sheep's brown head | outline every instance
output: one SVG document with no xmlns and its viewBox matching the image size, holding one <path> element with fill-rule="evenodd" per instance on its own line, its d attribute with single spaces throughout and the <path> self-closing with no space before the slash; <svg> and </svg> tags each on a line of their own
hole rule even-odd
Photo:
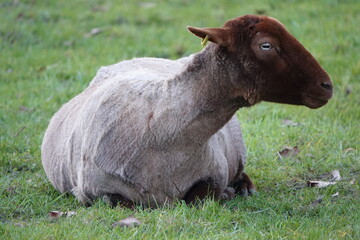
<svg viewBox="0 0 360 240">
<path fill-rule="evenodd" d="M 219 48 L 227 54 L 231 61 L 238 65 L 239 69 L 245 77 L 248 85 L 256 89 L 257 98 L 254 103 L 262 100 L 266 101 L 299 105 L 304 105 L 310 108 L 318 108 L 326 104 L 332 95 L 332 84 L 328 75 L 316 60 L 285 28 L 280 22 L 273 18 L 263 16 L 247 15 L 230 20 L 221 28 L 200 28 L 188 27 L 189 31 L 201 38 L 208 36 L 209 41 L 217 44 Z"/>
</svg>

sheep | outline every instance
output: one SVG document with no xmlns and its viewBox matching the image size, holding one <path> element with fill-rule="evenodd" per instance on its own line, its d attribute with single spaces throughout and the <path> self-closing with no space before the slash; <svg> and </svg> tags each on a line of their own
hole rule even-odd
<svg viewBox="0 0 360 240">
<path fill-rule="evenodd" d="M 45 133 L 42 145 L 42 163 L 47 176 L 55 188 L 62 193 L 67 192 L 74 194 L 81 203 L 90 204 L 97 198 L 102 198 L 115 206 L 119 204 L 126 207 L 138 205 L 154 207 L 180 200 L 191 203 L 209 196 L 216 200 L 228 200 L 239 194 L 252 194 L 256 188 L 244 170 L 246 159 L 246 151 L 238 119 L 235 114 L 239 108 L 252 106 L 262 101 L 306 106 L 313 109 L 323 106 L 332 96 L 332 83 L 327 73 L 307 50 L 288 32 L 283 24 L 271 17 L 252 15 L 245 15 L 228 21 L 220 28 L 202 28 L 188 27 L 189 32 L 203 39 L 208 39 L 209 43 L 201 52 L 176 60 L 153 58 L 137 58 L 101 68 L 86 89 L 67 103 L 53 116 Z"/>
</svg>

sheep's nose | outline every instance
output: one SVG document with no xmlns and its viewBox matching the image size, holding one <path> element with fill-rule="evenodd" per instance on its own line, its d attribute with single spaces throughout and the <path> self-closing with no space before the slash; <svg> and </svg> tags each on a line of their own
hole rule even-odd
<svg viewBox="0 0 360 240">
<path fill-rule="evenodd" d="M 332 82 L 324 82 L 320 84 L 321 86 L 322 87 L 327 90 L 330 91 L 332 91 L 333 87 L 331 83 Z"/>
</svg>

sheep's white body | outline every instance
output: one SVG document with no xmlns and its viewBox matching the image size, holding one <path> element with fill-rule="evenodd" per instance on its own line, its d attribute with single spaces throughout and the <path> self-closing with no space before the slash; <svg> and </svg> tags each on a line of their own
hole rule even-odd
<svg viewBox="0 0 360 240">
<path fill-rule="evenodd" d="M 176 199 L 182 199 L 195 183 L 209 178 L 216 186 L 221 194 L 243 169 L 245 162 L 245 149 L 238 120 L 234 114 L 239 106 L 235 106 L 222 110 L 220 106 L 212 106 L 209 100 L 213 93 L 211 88 L 220 88 L 209 80 L 206 74 L 213 74 L 204 63 L 203 70 L 192 71 L 202 65 L 201 60 L 212 62 L 215 57 L 204 52 L 197 54 L 199 59 L 194 62 L 195 55 L 174 61 L 156 58 L 138 58 L 101 68 L 86 90 L 64 105 L 53 117 L 45 134 L 42 149 L 42 160 L 46 174 L 56 189 L 62 192 L 71 192 L 81 201 L 85 203 L 99 197 L 111 194 L 119 194 L 135 202 L 152 205 L 172 202 Z M 212 66 L 213 71 L 217 66 Z"/>
</svg>

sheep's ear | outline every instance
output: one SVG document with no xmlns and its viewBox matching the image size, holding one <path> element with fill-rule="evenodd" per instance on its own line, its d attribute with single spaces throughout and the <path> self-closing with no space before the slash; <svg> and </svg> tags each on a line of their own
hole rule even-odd
<svg viewBox="0 0 360 240">
<path fill-rule="evenodd" d="M 186 28 L 193 34 L 203 39 L 207 36 L 209 41 L 219 44 L 221 46 L 225 47 L 229 45 L 230 43 L 230 32 L 228 28 L 197 28 L 189 26 Z"/>
</svg>

